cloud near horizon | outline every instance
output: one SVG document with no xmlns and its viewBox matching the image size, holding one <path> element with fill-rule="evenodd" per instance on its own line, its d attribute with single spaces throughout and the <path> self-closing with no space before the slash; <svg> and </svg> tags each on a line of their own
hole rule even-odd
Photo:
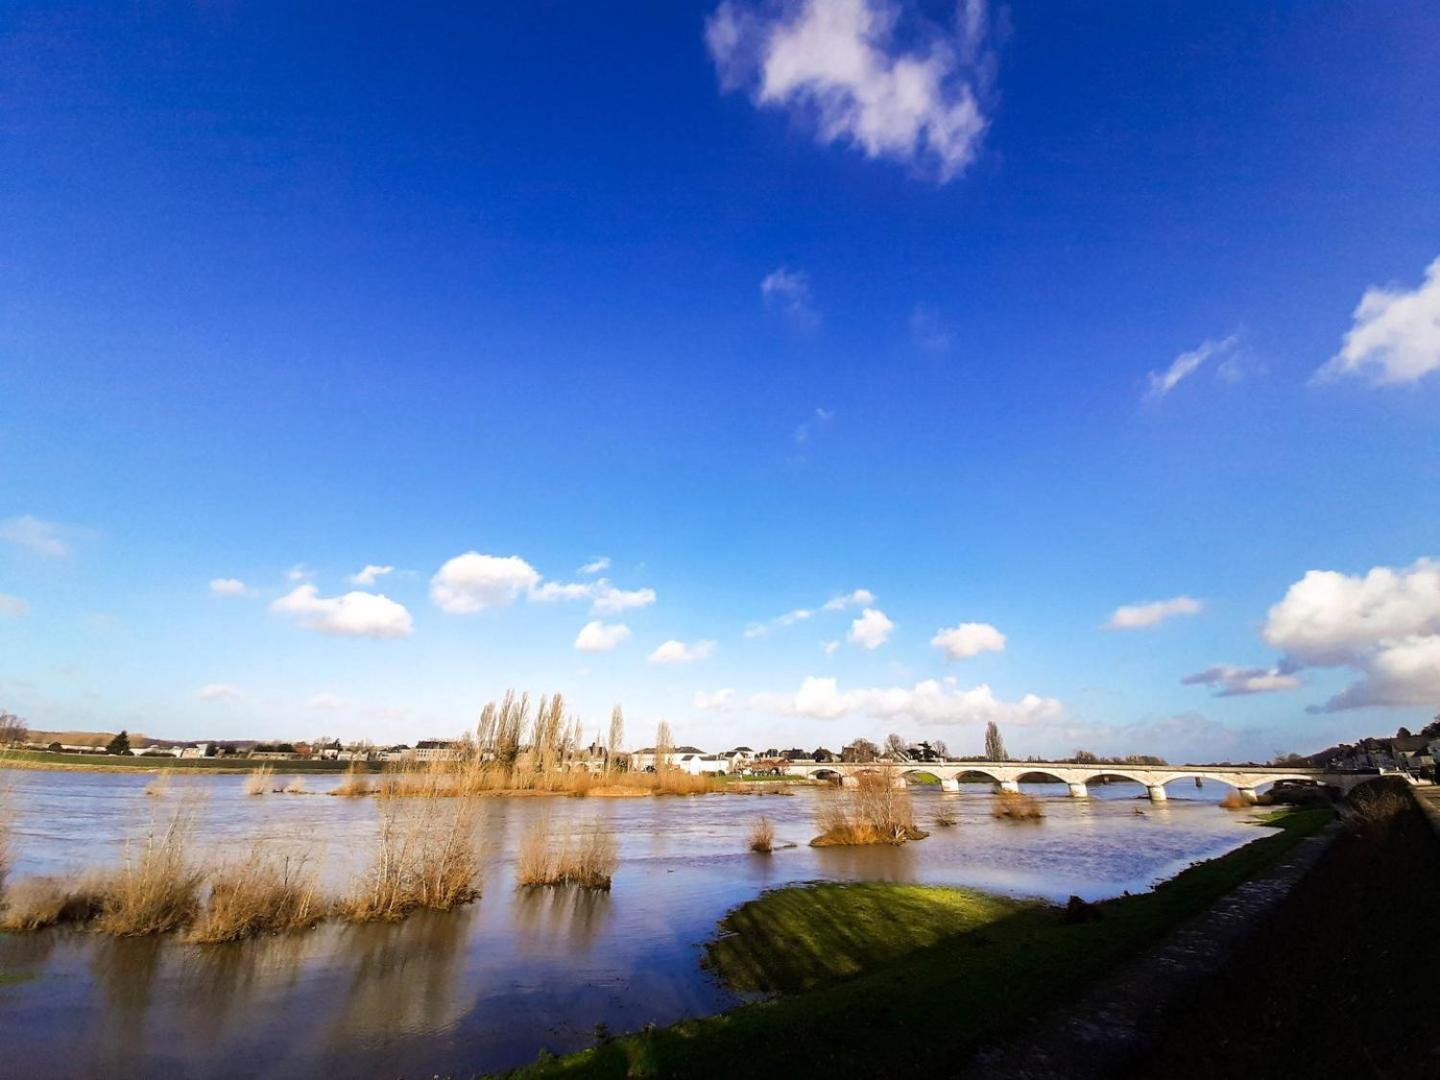
<svg viewBox="0 0 1440 1080">
<path fill-rule="evenodd" d="M 842 143 L 857 147 L 867 158 L 905 164 L 913 173 L 942 185 L 959 176 L 976 158 L 988 121 L 980 104 L 995 74 L 996 57 L 987 46 L 990 36 L 988 10 L 983 0 L 966 0 L 956 6 L 952 26 L 942 27 L 895 0 L 785 0 L 771 5 L 724 0 L 707 21 L 705 39 L 724 91 L 745 91 L 757 107 L 780 109 L 810 125 L 820 144 Z"/>
<path fill-rule="evenodd" d="M 378 577 L 392 573 L 395 568 L 391 565 L 383 565 L 367 564 L 363 569 L 350 577 L 350 583 L 360 586 L 373 586 Z"/>
<path fill-rule="evenodd" d="M 383 595 L 354 591 L 336 597 L 322 598 L 313 584 L 304 584 L 271 603 L 270 610 L 276 613 L 296 616 L 300 626 L 321 633 L 338 636 L 354 636 L 387 639 L 405 637 L 412 633 L 414 620 L 403 605 Z"/>
<path fill-rule="evenodd" d="M 64 558 L 70 553 L 70 545 L 66 537 L 67 529 L 57 523 L 46 521 L 28 514 L 0 520 L 0 540 L 6 541 L 47 558 Z"/>
<path fill-rule="evenodd" d="M 749 707 L 758 711 L 824 720 L 858 717 L 888 721 L 907 721 L 922 725 L 956 725 L 989 723 L 1025 725 L 1060 716 L 1063 707 L 1057 699 L 1027 694 L 1014 703 L 997 699 L 988 683 L 966 690 L 959 689 L 954 678 L 920 681 L 912 688 L 899 687 L 841 690 L 835 677 L 805 677 L 798 691 L 792 694 L 760 693 L 751 697 Z"/>
<path fill-rule="evenodd" d="M 216 683 L 203 686 L 196 693 L 196 698 L 207 701 L 236 700 L 243 696 L 241 690 L 233 684 Z"/>
<path fill-rule="evenodd" d="M 233 596 L 244 595 L 248 589 L 243 581 L 235 578 L 214 578 L 209 583 L 209 589 L 212 594 L 219 596 Z"/>
<path fill-rule="evenodd" d="M 853 620 L 847 638 L 851 642 L 872 651 L 884 645 L 892 635 L 895 625 L 882 611 L 872 608 L 865 608 L 860 616 Z"/>
<path fill-rule="evenodd" d="M 952 628 L 939 630 L 931 640 L 932 646 L 940 648 L 950 660 L 966 659 L 987 651 L 1004 651 L 1007 637 L 990 623 L 962 623 Z"/>
<path fill-rule="evenodd" d="M 1300 679 L 1294 674 L 1283 672 L 1279 668 L 1243 667 L 1228 665 L 1214 665 L 1203 671 L 1181 678 L 1182 685 L 1205 685 L 1215 688 L 1214 697 L 1230 697 L 1296 689 L 1301 685 Z"/>
<path fill-rule="evenodd" d="M 1440 369 L 1440 257 L 1426 268 L 1424 281 L 1412 291 L 1399 286 L 1367 288 L 1354 312 L 1352 328 L 1346 334 L 1341 350 L 1316 372 L 1316 381 L 1329 381 L 1348 376 L 1368 377 L 1372 385 L 1397 385 L 1413 383 Z"/>
<path fill-rule="evenodd" d="M 606 624 L 598 619 L 585 623 L 575 639 L 574 648 L 583 652 L 604 652 L 613 650 L 632 636 L 631 630 L 624 623 Z"/>
<path fill-rule="evenodd" d="M 706 711 L 722 711 L 728 708 L 736 692 L 731 688 L 725 688 L 710 692 L 697 691 L 693 698 L 693 705 L 697 710 Z"/>
<path fill-rule="evenodd" d="M 432 577 L 430 592 L 433 602 L 443 610 L 452 614 L 472 614 L 488 608 L 511 605 L 519 596 L 533 589 L 540 582 L 540 574 L 527 562 L 518 556 L 497 557 L 473 551 L 448 559 Z"/>
<path fill-rule="evenodd" d="M 1182 594 L 1171 599 L 1118 607 L 1112 614 L 1106 627 L 1113 630 L 1146 629 L 1156 626 L 1170 618 L 1196 615 L 1204 609 L 1203 602 Z"/>
</svg>

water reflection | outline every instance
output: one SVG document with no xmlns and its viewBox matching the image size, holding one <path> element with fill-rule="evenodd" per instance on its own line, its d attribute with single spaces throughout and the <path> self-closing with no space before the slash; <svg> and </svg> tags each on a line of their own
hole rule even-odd
<svg viewBox="0 0 1440 1080">
<path fill-rule="evenodd" d="M 573 954 L 589 953 L 610 916 L 610 892 L 590 889 L 542 887 L 518 889 L 514 903 L 515 928 L 522 952 L 537 949 L 552 950 L 557 943 L 564 944 Z"/>
</svg>

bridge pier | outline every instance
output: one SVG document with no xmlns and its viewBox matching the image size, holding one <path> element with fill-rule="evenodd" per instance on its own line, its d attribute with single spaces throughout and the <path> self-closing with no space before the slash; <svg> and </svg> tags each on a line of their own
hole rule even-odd
<svg viewBox="0 0 1440 1080">
<path fill-rule="evenodd" d="M 1251 805 L 1255 805 L 1258 801 L 1258 797 L 1257 790 L 1252 787 L 1242 787 L 1238 789 L 1238 793 L 1241 798 Z"/>
<path fill-rule="evenodd" d="M 1157 803 L 1166 802 L 1168 798 L 1165 788 L 1163 784 L 1148 785 L 1148 793 L 1151 801 Z"/>
<path fill-rule="evenodd" d="M 940 786 L 942 792 L 947 792 L 958 793 L 960 789 L 960 782 L 958 778 L 941 779 Z"/>
<path fill-rule="evenodd" d="M 1070 796 L 1080 798 L 1088 797 L 1088 792 L 1087 785 L 1083 782 L 1069 782 L 1068 787 Z"/>
<path fill-rule="evenodd" d="M 1012 779 L 1002 780 L 997 782 L 997 790 L 1001 792 L 1016 794 L 1020 793 L 1019 781 Z"/>
</svg>

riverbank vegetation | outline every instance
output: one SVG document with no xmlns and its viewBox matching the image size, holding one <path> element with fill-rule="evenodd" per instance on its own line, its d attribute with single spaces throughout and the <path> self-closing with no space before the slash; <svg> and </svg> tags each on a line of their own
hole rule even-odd
<svg viewBox="0 0 1440 1080">
<path fill-rule="evenodd" d="M 773 824 L 767 817 L 761 817 L 752 825 L 748 839 L 748 847 L 753 853 L 768 854 L 773 851 L 775 835 Z"/>
<path fill-rule="evenodd" d="M 517 1073 L 527 1076 L 730 1075 L 737 1061 L 762 1061 L 770 1074 L 884 1075 L 895 1072 L 896 1053 L 902 1053 L 906 1073 L 951 1075 L 983 1039 L 999 1038 L 1144 948 L 1184 919 L 1202 910 L 1332 819 L 1330 810 L 1293 811 L 1270 820 L 1274 830 L 1238 850 L 1190 868 L 1153 891 L 1094 904 L 1100 917 L 1083 923 L 1067 922 L 1063 907 L 982 896 L 965 891 L 889 884 L 803 886 L 777 890 L 733 912 L 709 954 L 716 971 L 740 985 L 784 991 L 778 997 L 724 1013 L 608 1041 L 592 1050 L 540 1062 Z"/>
<path fill-rule="evenodd" d="M 1002 791 L 996 792 L 991 807 L 991 816 L 998 819 L 1004 819 L 1028 821 L 1038 821 L 1044 818 L 1044 810 L 1040 801 L 1033 796 L 1022 792 Z"/>
<path fill-rule="evenodd" d="M 532 824 L 523 837 L 517 858 L 516 881 L 521 887 L 572 886 L 609 891 L 618 860 L 616 845 L 613 837 L 598 830 L 554 840 L 547 820 L 539 819 Z"/>
<path fill-rule="evenodd" d="M 817 824 L 821 833 L 811 841 L 811 846 L 843 846 L 881 844 L 894 845 L 925 838 L 928 834 L 916 826 L 909 793 L 905 787 L 895 785 L 887 775 L 859 774 L 855 786 L 838 788 L 824 797 L 817 812 Z"/>
</svg>

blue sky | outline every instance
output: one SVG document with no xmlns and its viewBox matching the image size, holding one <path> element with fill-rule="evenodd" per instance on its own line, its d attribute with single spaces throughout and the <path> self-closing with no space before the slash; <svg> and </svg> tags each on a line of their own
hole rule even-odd
<svg viewBox="0 0 1440 1080">
<path fill-rule="evenodd" d="M 1440 703 L 1440 476 L 1440 147 L 1434 67 L 1440 20 L 1431 4 L 902 4 L 897 1 L 463 7 L 233 3 L 187 6 L 7 4 L 0 33 L 0 702 L 42 728 L 130 728 L 165 736 L 317 734 L 404 740 L 459 731 L 506 686 L 562 692 L 596 725 L 621 701 L 637 743 L 665 716 L 685 742 L 831 744 L 896 730 L 976 753 L 986 719 L 999 721 L 1013 753 L 1158 752 L 1176 758 L 1260 757 L 1424 721 Z"/>
</svg>

